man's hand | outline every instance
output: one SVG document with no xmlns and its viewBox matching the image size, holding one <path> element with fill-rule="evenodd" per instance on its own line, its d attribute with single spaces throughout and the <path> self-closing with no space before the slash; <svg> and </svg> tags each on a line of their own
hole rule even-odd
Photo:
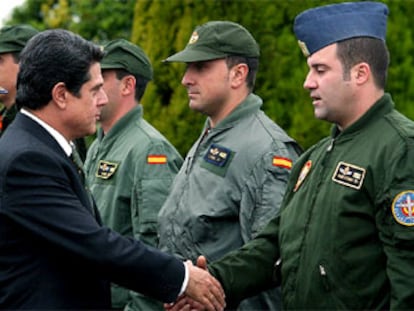
<svg viewBox="0 0 414 311">
<path fill-rule="evenodd" d="M 207 309 L 200 303 L 189 297 L 185 295 L 182 295 L 177 301 L 172 304 L 164 304 L 164 309 L 167 311 L 203 311 Z"/>
<path fill-rule="evenodd" d="M 180 297 L 177 300 L 174 304 L 164 304 L 164 309 L 167 311 L 202 311 L 207 309 L 204 305 L 197 301 L 191 298 L 184 294 Z M 200 255 L 197 259 L 197 267 L 198 267 L 206 271 L 208 271 L 207 266 L 207 261 L 205 257 Z M 225 306 L 224 304 L 223 309 Z M 224 291 L 223 294 L 224 296 Z"/>
<path fill-rule="evenodd" d="M 206 269 L 207 264 L 205 258 L 203 257 L 205 259 L 200 261 L 200 264 L 204 269 L 194 266 L 191 261 L 187 261 L 186 263 L 189 273 L 189 281 L 187 287 L 185 291 L 185 295 L 193 299 L 203 305 L 205 309 L 210 311 L 223 310 L 225 306 L 225 296 L 224 291 L 219 282 L 211 275 L 210 275 Z M 196 263 L 199 264 L 199 263 L 200 256 Z"/>
<path fill-rule="evenodd" d="M 207 264 L 207 260 L 204 255 L 203 257 L 202 255 L 198 257 L 197 260 L 196 265 L 197 263 L 197 267 L 202 268 L 204 270 L 208 271 Z"/>
</svg>

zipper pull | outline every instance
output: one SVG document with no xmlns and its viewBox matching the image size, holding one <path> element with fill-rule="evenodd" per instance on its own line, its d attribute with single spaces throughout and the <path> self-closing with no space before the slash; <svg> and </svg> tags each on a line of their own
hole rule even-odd
<svg viewBox="0 0 414 311">
<path fill-rule="evenodd" d="M 331 140 L 330 144 L 327 148 L 327 152 L 329 152 L 333 149 L 335 140 L 334 138 L 332 139 Z"/>
<path fill-rule="evenodd" d="M 320 274 L 322 278 L 322 282 L 324 286 L 327 291 L 330 291 L 331 287 L 330 286 L 329 281 L 327 277 L 327 273 L 325 267 L 323 265 L 319 265 L 319 268 Z"/>
</svg>

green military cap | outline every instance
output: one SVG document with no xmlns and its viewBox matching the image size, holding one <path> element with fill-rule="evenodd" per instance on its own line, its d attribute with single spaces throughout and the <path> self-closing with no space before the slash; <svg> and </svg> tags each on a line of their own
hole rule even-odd
<svg viewBox="0 0 414 311">
<path fill-rule="evenodd" d="M 29 25 L 23 25 L 5 26 L 0 29 L 0 53 L 4 53 L 19 52 L 24 48 L 27 42 L 31 38 L 38 33 L 38 30 Z"/>
<path fill-rule="evenodd" d="M 228 21 L 211 21 L 199 26 L 197 26 L 193 32 L 185 49 L 171 56 L 164 60 L 170 62 L 193 62 L 204 61 L 223 58 L 230 56 L 259 57 L 260 53 L 259 47 L 256 41 L 246 28 L 236 23 Z"/>
<path fill-rule="evenodd" d="M 105 54 L 101 62 L 101 69 L 124 69 L 130 73 L 134 75 L 139 75 L 151 81 L 153 77 L 153 70 L 150 61 L 148 57 L 142 49 L 136 45 L 124 39 L 117 39 L 107 43 L 104 47 Z"/>
</svg>

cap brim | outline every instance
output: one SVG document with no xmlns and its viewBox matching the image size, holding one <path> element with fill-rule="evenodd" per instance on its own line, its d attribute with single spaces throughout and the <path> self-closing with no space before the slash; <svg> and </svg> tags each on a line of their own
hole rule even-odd
<svg viewBox="0 0 414 311">
<path fill-rule="evenodd" d="M 173 55 L 164 60 L 164 62 L 195 62 L 212 60 L 217 59 L 224 58 L 228 55 L 222 53 L 218 53 L 213 51 L 205 51 L 193 49 L 184 49 L 184 50 Z"/>
<path fill-rule="evenodd" d="M 124 69 L 126 68 L 118 63 L 113 63 L 107 62 L 109 63 L 103 62 L 101 61 L 100 65 L 101 69 Z"/>
</svg>

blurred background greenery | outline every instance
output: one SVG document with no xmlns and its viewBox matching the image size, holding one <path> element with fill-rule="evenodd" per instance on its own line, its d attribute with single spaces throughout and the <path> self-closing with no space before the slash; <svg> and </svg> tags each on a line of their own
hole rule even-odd
<svg viewBox="0 0 414 311">
<path fill-rule="evenodd" d="M 22 5 L 14 9 L 12 15 L 6 24 L 28 23 L 41 30 L 53 28 L 64 28 L 80 34 L 85 38 L 100 44 L 115 38 L 125 38 L 141 46 L 147 53 L 153 63 L 155 80 L 150 84 L 142 101 L 146 119 L 162 132 L 177 148 L 184 156 L 200 133 L 205 117 L 190 110 L 185 90 L 180 83 L 185 68 L 185 64 L 161 62 L 168 56 L 184 48 L 195 26 L 211 20 L 228 20 L 238 22 L 247 28 L 257 40 L 261 48 L 260 67 L 254 92 L 264 99 L 263 110 L 306 149 L 323 137 L 329 134 L 330 124 L 314 119 L 310 96 L 302 87 L 307 71 L 306 61 L 297 45 L 292 29 L 294 19 L 297 14 L 305 9 L 329 3 L 342 2 L 334 0 L 197 0 L 26 0 Z M 391 93 L 398 109 L 409 117 L 414 119 L 414 34 L 410 15 L 414 10 L 414 0 L 383 0 L 390 8 L 387 36 L 387 41 L 391 56 L 391 65 L 389 74 L 387 91 Z"/>
</svg>

